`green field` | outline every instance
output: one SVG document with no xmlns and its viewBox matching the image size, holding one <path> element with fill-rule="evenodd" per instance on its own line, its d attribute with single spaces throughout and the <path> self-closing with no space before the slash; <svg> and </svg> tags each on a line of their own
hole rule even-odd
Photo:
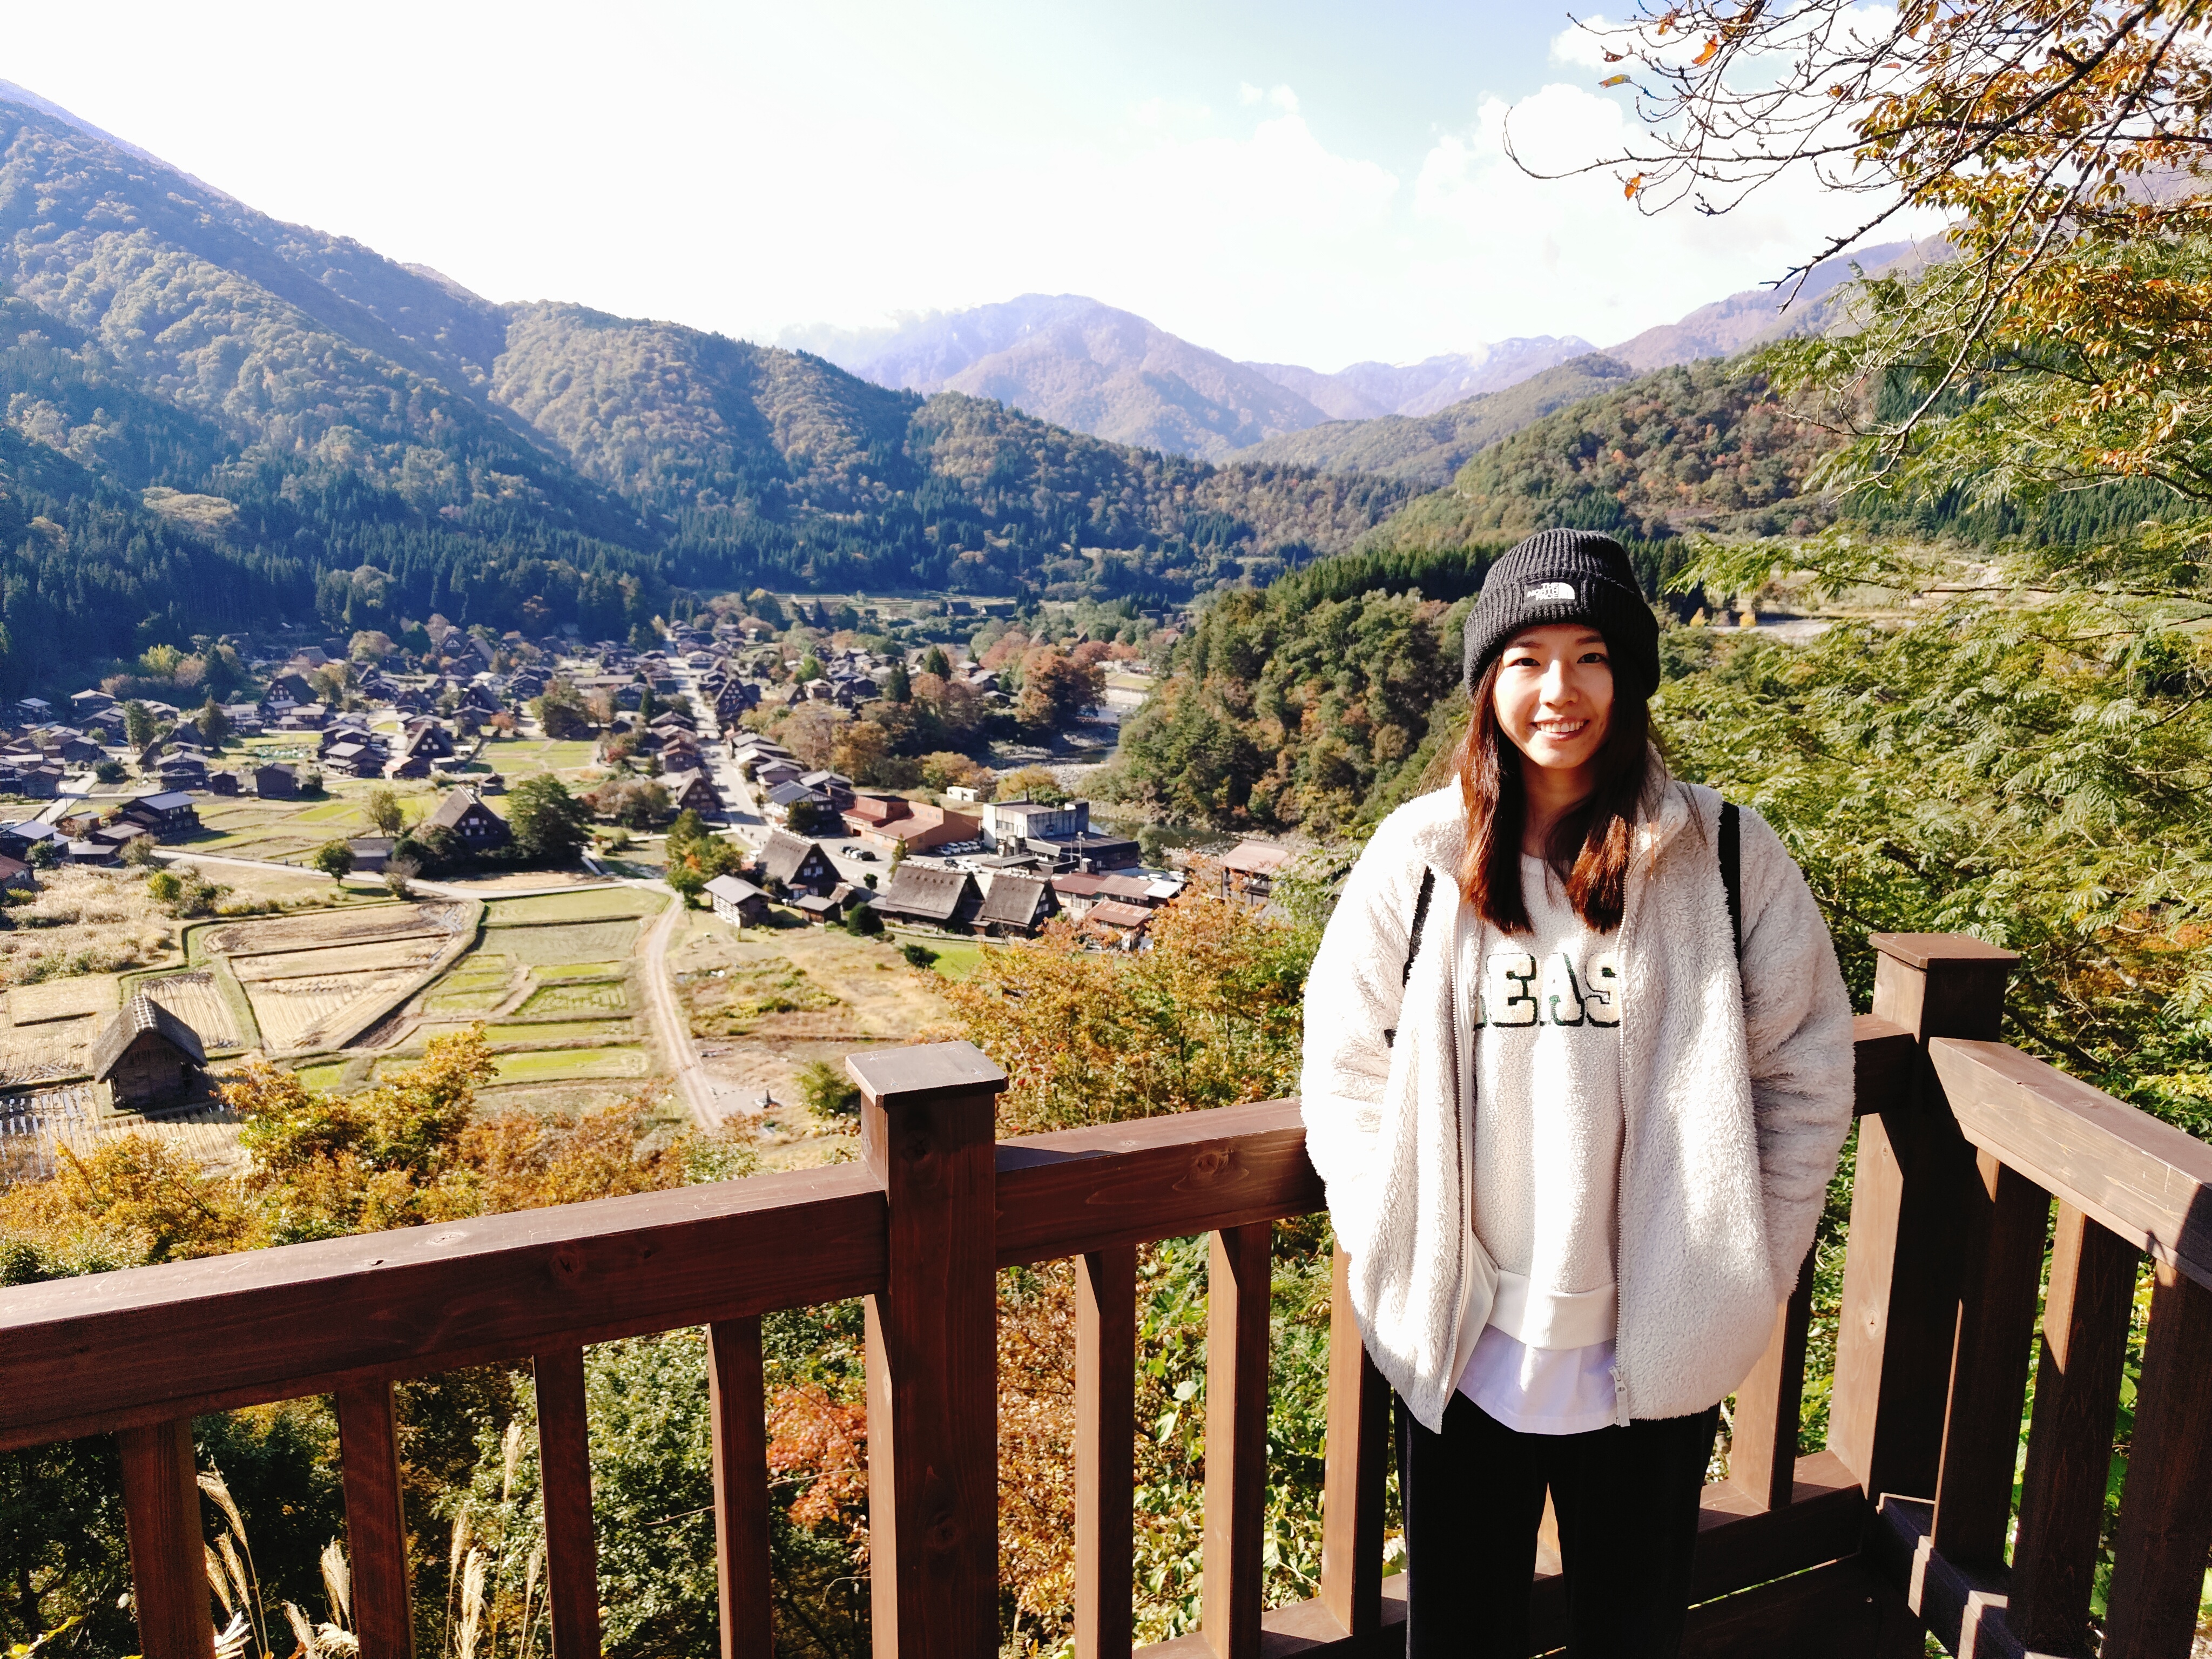
<svg viewBox="0 0 2212 1659">
<path fill-rule="evenodd" d="M 429 1014 L 457 1014 L 487 1012 L 503 1000 L 512 978 L 514 963 L 510 957 L 493 952 L 478 952 L 464 956 L 453 969 L 439 981 L 424 1000 L 423 1012 Z"/>
<path fill-rule="evenodd" d="M 501 1054 L 495 1057 L 500 1083 L 516 1083 L 570 1079 L 644 1077 L 649 1068 L 645 1050 L 635 1047 L 608 1047 L 586 1049 L 527 1051 Z"/>
<path fill-rule="evenodd" d="M 526 1018 L 596 1013 L 628 1013 L 630 1006 L 626 984 L 619 980 L 545 986 L 533 992 L 517 1011 L 518 1017 Z"/>
<path fill-rule="evenodd" d="M 556 983 L 619 978 L 624 971 L 624 964 L 617 961 L 540 964 L 531 970 L 532 981 L 541 983 Z"/>
<path fill-rule="evenodd" d="M 587 1019 L 497 1023 L 488 1027 L 489 1039 L 495 1043 L 526 1042 L 547 1043 L 586 1040 L 603 1042 L 627 1040 L 635 1035 L 629 1021 L 618 1018 Z"/>
<path fill-rule="evenodd" d="M 657 896 L 627 888 L 610 886 L 489 901 L 487 911 L 487 926 L 500 927 L 536 922 L 580 921 L 658 915 L 665 902 Z"/>
<path fill-rule="evenodd" d="M 297 1069 L 296 1074 L 307 1087 L 313 1091 L 321 1091 L 337 1088 L 343 1081 L 349 1062 L 343 1060 L 321 1062 Z"/>
<path fill-rule="evenodd" d="M 550 741 L 525 738 L 488 738 L 478 757 L 479 763 L 501 774 L 510 785 L 525 777 L 547 773 L 562 774 L 599 770 L 594 761 L 596 745 L 592 740 Z"/>
<path fill-rule="evenodd" d="M 964 980 L 979 965 L 985 946 L 963 939 L 894 929 L 892 936 L 898 945 L 918 944 L 937 954 L 932 970 L 948 981 Z"/>
</svg>

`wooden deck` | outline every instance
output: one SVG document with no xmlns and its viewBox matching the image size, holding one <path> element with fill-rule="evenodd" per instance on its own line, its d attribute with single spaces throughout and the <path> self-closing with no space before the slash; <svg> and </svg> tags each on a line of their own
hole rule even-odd
<svg viewBox="0 0 2212 1659">
<path fill-rule="evenodd" d="M 556 1656 L 580 1659 L 600 1645 L 580 1361 L 586 1344 L 693 1325 L 710 1330 L 723 1653 L 731 1659 L 771 1651 L 760 1315 L 778 1309 L 866 1297 L 873 1626 L 878 1654 L 982 1659 L 996 1652 L 995 1268 L 1073 1257 L 1077 1281 L 1077 1651 L 1085 1659 L 1129 1654 L 1136 1246 L 1162 1237 L 1212 1234 L 1202 1629 L 1150 1655 L 1383 1654 L 1401 1650 L 1401 1580 L 1382 1576 L 1386 1396 L 1338 1297 L 1332 1334 L 1321 1595 L 1288 1608 L 1261 1605 L 1270 1227 L 1322 1204 L 1294 1102 L 1271 1103 L 993 1143 L 993 1103 L 1004 1079 L 974 1048 L 957 1043 L 872 1053 L 852 1062 L 864 1096 L 861 1164 L 0 1290 L 0 1448 L 112 1431 L 120 1443 L 143 1648 L 150 1659 L 210 1659 L 213 1643 L 189 1429 L 192 1415 L 312 1394 L 336 1398 L 357 1616 L 365 1659 L 399 1659 L 411 1642 L 391 1382 L 483 1362 L 535 1362 Z M 1796 1455 L 1810 1277 L 1778 1315 L 1769 1350 L 1737 1394 L 1730 1480 L 1706 1490 L 1686 1651 L 1698 1656 L 1911 1656 L 1931 1629 L 1954 1653 L 2083 1655 L 2133 1285 L 2143 1254 L 2156 1273 L 2102 1659 L 2182 1659 L 2190 1650 L 2212 1513 L 2212 1149 L 1996 1041 L 2009 955 L 1950 936 L 1882 936 L 1874 1013 L 1857 1021 L 1859 1147 L 1827 1447 Z M 1533 1587 L 1540 1651 L 1564 1639 L 1562 1581 L 1540 1573 Z M 2014 1503 L 2018 1429 L 2031 1366 L 2038 1375 L 2027 1463 Z"/>
</svg>

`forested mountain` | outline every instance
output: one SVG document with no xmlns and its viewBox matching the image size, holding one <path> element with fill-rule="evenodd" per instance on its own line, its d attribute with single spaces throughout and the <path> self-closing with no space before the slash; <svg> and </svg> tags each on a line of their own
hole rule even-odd
<svg viewBox="0 0 2212 1659">
<path fill-rule="evenodd" d="M 426 269 L 401 266 L 354 242 L 278 222 L 37 100 L 0 87 L 0 691 L 17 691 L 101 658 L 250 625 L 380 626 L 434 611 L 501 628 L 575 623 L 589 635 L 622 634 L 670 606 L 672 592 L 767 585 L 1135 595 L 1164 602 L 1342 549 L 1406 499 L 1405 485 L 1250 466 L 1224 468 L 1099 441 L 969 397 L 886 391 L 809 356 L 558 304 L 494 305 Z"/>
<path fill-rule="evenodd" d="M 1271 440 L 1232 457 L 1237 461 L 1380 475 L 1431 489 L 1445 484 L 1472 454 L 1554 410 L 1615 387 L 1632 378 L 1632 370 L 1612 358 L 1594 352 L 1544 370 L 1500 391 L 1486 392 L 1426 416 L 1393 415 L 1369 420 L 1333 422 Z"/>
<path fill-rule="evenodd" d="M 1833 443 L 1826 433 L 1797 421 L 1770 396 L 1765 378 L 1713 359 L 1650 374 L 1547 416 L 1468 459 L 1449 488 L 1423 496 L 1375 533 L 1372 545 L 1407 549 L 1453 547 L 1519 537 L 1543 526 L 1564 524 L 1653 540 L 1689 526 L 1763 534 L 1802 533 L 1833 518 L 1834 504 L 1804 493 L 1807 473 Z"/>
</svg>

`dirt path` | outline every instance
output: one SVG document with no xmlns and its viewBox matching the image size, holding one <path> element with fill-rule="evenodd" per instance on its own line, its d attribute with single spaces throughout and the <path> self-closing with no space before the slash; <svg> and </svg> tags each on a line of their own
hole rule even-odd
<svg viewBox="0 0 2212 1659">
<path fill-rule="evenodd" d="M 648 1014 L 672 1071 L 678 1093 L 693 1118 L 703 1127 L 713 1129 L 741 1104 L 741 1092 L 711 1078 L 704 1068 L 691 1033 L 689 1018 L 676 993 L 665 955 L 671 939 L 681 930 L 687 913 L 683 900 L 662 882 L 634 881 L 623 884 L 665 895 L 672 900 L 645 937 L 641 973 Z"/>
</svg>

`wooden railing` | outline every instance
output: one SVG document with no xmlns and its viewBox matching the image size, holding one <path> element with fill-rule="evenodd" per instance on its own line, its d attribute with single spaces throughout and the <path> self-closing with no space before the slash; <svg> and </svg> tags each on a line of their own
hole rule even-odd
<svg viewBox="0 0 2212 1659">
<path fill-rule="evenodd" d="M 864 1095 L 861 1163 L 0 1291 L 0 1449 L 111 1431 L 119 1441 L 140 1630 L 149 1659 L 209 1659 L 213 1638 L 190 1427 L 193 1415 L 317 1393 L 336 1398 L 357 1626 L 364 1659 L 398 1659 L 413 1647 L 392 1388 L 395 1379 L 526 1358 L 535 1371 L 556 1659 L 595 1654 L 600 1640 L 581 1359 L 587 1344 L 694 1325 L 708 1329 L 723 1654 L 763 1656 L 772 1650 L 760 1322 L 767 1310 L 866 1297 L 874 1641 L 880 1654 L 983 1659 L 998 1650 L 994 1272 L 1071 1257 L 1077 1265 L 1076 1648 L 1087 1659 L 1130 1653 L 1136 1247 L 1153 1239 L 1212 1234 L 1201 1630 L 1151 1655 L 1383 1654 L 1400 1647 L 1402 1579 L 1382 1572 L 1387 1399 L 1345 1310 L 1340 1260 L 1330 1362 L 1321 1593 L 1312 1602 L 1267 1610 L 1262 1571 L 1271 1224 L 1322 1205 L 1294 1102 L 1257 1104 L 993 1143 L 999 1072 L 965 1043 L 878 1052 L 849 1062 Z M 1860 1139 L 1826 1449 L 1798 1456 L 1810 1266 L 1735 1404 L 1729 1478 L 1706 1489 L 1686 1651 L 1704 1655 L 1917 1655 L 1923 1620 L 1954 1652 L 2084 1654 L 2136 1266 L 2147 1251 L 2156 1275 L 2101 1650 L 2105 1659 L 2178 1659 L 2189 1650 L 2212 1511 L 2212 1149 L 1995 1041 L 2009 955 L 1950 936 L 1883 936 L 1874 1007 L 1856 1031 Z M 1563 1581 L 1541 1571 L 1534 1587 L 1539 1651 L 1564 1641 Z M 2038 1366 L 2034 1410 L 2011 1551 L 2018 1428 L 2031 1361 Z M 2039 1337 L 2035 1309 L 2052 1198 L 2058 1210 Z"/>
</svg>

